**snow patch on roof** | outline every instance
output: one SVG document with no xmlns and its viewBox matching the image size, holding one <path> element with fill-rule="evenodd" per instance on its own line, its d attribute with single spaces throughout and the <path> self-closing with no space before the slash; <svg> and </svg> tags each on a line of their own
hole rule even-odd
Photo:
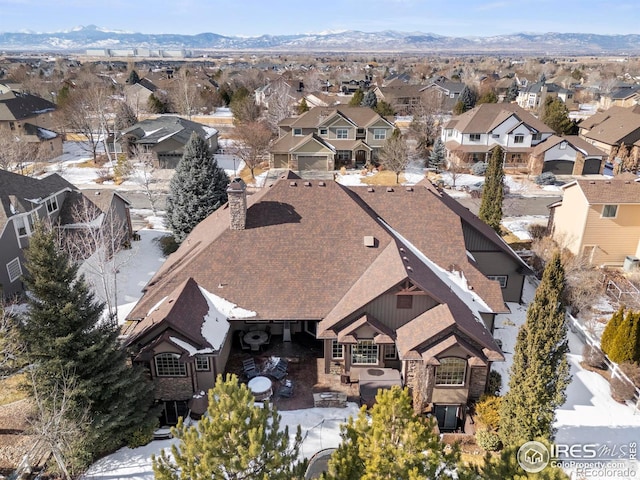
<svg viewBox="0 0 640 480">
<path fill-rule="evenodd" d="M 200 354 L 214 353 L 214 349 L 211 348 L 199 349 L 187 342 L 175 337 L 168 337 L 173 343 L 182 348 L 189 353 L 190 357 L 195 355 Z"/>
<path fill-rule="evenodd" d="M 212 127 L 206 126 L 204 126 L 202 127 L 206 134 L 206 139 L 208 139 L 214 136 L 218 133 L 218 130 Z"/>
<path fill-rule="evenodd" d="M 256 312 L 244 309 L 239 307 L 235 304 L 210 292 L 200 286 L 199 289 L 203 295 L 215 309 L 227 318 L 232 318 L 236 319 L 256 317 Z"/>
<path fill-rule="evenodd" d="M 55 132 L 39 127 L 38 128 L 38 132 L 40 133 L 40 137 L 45 140 L 48 140 L 56 138 L 59 135 Z"/>
<path fill-rule="evenodd" d="M 431 260 L 415 246 L 387 224 L 383 220 L 378 218 L 381 223 L 399 240 L 431 270 L 455 293 L 457 297 L 464 302 L 471 311 L 477 320 L 484 325 L 480 312 L 494 312 L 479 295 L 471 289 L 463 272 L 445 270 Z"/>
<path fill-rule="evenodd" d="M 163 302 L 169 297 L 167 296 L 165 296 L 159 301 L 147 312 L 147 316 L 151 315 L 154 311 L 158 309 Z"/>
<path fill-rule="evenodd" d="M 207 301 L 209 307 L 201 328 L 201 333 L 203 337 L 211 346 L 214 350 L 220 350 L 230 329 L 228 318 L 247 318 L 256 316 L 255 312 L 249 311 L 238 307 L 234 304 L 212 293 L 201 287 L 198 287 L 201 293 Z"/>
</svg>

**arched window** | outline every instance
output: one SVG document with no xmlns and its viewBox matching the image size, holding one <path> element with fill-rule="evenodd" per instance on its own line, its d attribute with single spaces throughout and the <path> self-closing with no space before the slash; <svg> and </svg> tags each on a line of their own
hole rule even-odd
<svg viewBox="0 0 640 480">
<path fill-rule="evenodd" d="M 180 355 L 173 353 L 162 353 L 155 356 L 156 375 L 159 377 L 178 376 L 186 376 L 186 365 L 179 361 Z"/>
<path fill-rule="evenodd" d="M 467 363 L 465 359 L 453 357 L 449 357 L 440 359 L 440 365 L 436 367 L 435 384 L 439 385 L 460 386 L 465 384 L 465 376 Z"/>
</svg>

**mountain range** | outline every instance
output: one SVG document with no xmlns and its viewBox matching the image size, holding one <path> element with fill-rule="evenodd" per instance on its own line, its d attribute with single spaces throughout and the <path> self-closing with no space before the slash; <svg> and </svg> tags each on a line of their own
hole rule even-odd
<svg viewBox="0 0 640 480">
<path fill-rule="evenodd" d="M 452 37 L 429 33 L 388 31 L 374 32 L 351 31 L 311 34 L 277 35 L 264 35 L 256 37 L 225 36 L 213 33 L 203 33 L 194 35 L 172 34 L 148 34 L 111 31 L 92 25 L 62 32 L 46 33 L 25 32 L 0 33 L 0 49 L 7 51 L 27 51 L 80 52 L 90 49 L 116 49 L 137 48 L 160 49 L 182 49 L 194 51 L 263 51 L 298 52 L 357 52 L 485 54 L 594 55 L 608 54 L 631 55 L 640 53 L 640 34 L 615 35 L 601 35 L 585 33 L 521 33 L 483 37 Z"/>
</svg>

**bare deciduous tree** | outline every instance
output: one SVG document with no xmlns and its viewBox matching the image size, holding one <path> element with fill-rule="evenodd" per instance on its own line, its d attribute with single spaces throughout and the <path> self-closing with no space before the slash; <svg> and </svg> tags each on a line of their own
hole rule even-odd
<svg viewBox="0 0 640 480">
<path fill-rule="evenodd" d="M 180 114 L 185 115 L 189 120 L 197 112 L 199 105 L 199 94 L 194 73 L 185 66 L 178 70 L 178 74 L 174 79 L 173 86 L 170 92 L 171 102 Z"/>
<path fill-rule="evenodd" d="M 292 115 L 292 102 L 291 87 L 285 82 L 281 80 L 272 83 L 270 86 L 271 91 L 267 99 L 268 108 L 266 114 L 267 121 L 273 131 L 278 131 L 278 125 L 283 119 Z"/>
<path fill-rule="evenodd" d="M 16 170 L 25 175 L 34 174 L 38 169 L 38 165 L 45 157 L 44 146 L 38 142 L 30 142 L 26 136 L 18 132 L 0 128 L 0 169 L 9 170 Z"/>
<path fill-rule="evenodd" d="M 239 140 L 232 149 L 232 153 L 245 162 L 251 173 L 252 176 L 255 180 L 254 170 L 263 160 L 265 155 L 269 153 L 272 137 L 272 133 L 268 125 L 260 121 L 241 124 L 236 127 L 236 133 Z"/>
<path fill-rule="evenodd" d="M 133 147 L 129 161 L 134 163 L 135 167 L 134 180 L 142 187 L 143 191 L 149 202 L 154 216 L 157 216 L 157 206 L 159 198 L 159 192 L 155 189 L 153 187 L 156 182 L 155 173 L 156 172 L 154 154 L 142 152 L 138 147 Z"/>
<path fill-rule="evenodd" d="M 406 140 L 398 133 L 394 132 L 394 134 L 388 139 L 380 150 L 379 157 L 385 168 L 392 171 L 396 174 L 396 183 L 399 183 L 399 176 L 407 167 L 409 163 L 409 149 Z"/>
<path fill-rule="evenodd" d="M 80 272 L 85 273 L 88 283 L 92 285 L 98 298 L 105 302 L 109 321 L 117 323 L 118 319 L 117 314 L 118 299 L 117 295 L 118 279 L 118 273 L 120 269 L 129 259 L 129 255 L 118 255 L 130 240 L 128 226 L 123 219 L 118 217 L 111 207 L 107 212 L 101 211 L 95 204 L 82 196 L 81 201 L 72 208 L 73 223 L 62 225 L 59 230 L 61 247 L 67 252 L 73 261 L 80 264 Z"/>
</svg>

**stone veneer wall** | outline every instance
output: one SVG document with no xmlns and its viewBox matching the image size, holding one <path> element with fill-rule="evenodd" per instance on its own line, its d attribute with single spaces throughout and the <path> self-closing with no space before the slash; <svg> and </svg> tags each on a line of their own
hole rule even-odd
<svg viewBox="0 0 640 480">
<path fill-rule="evenodd" d="M 405 384 L 411 391 L 413 400 L 414 408 L 418 413 L 422 413 L 427 406 L 431 401 L 433 391 L 435 375 L 435 371 L 433 366 L 429 365 L 425 367 L 423 361 L 408 361 L 406 369 Z"/>
<path fill-rule="evenodd" d="M 192 382 L 190 377 L 154 377 L 155 391 L 155 398 L 161 400 L 187 400 L 191 398 L 193 394 Z"/>
<path fill-rule="evenodd" d="M 481 395 L 485 393 L 486 383 L 488 372 L 488 367 L 475 367 L 471 369 L 469 389 L 469 400 L 475 400 L 479 399 Z"/>
</svg>

